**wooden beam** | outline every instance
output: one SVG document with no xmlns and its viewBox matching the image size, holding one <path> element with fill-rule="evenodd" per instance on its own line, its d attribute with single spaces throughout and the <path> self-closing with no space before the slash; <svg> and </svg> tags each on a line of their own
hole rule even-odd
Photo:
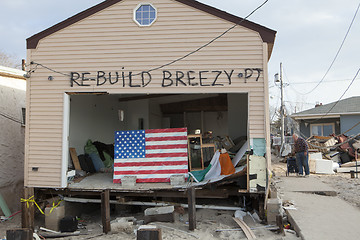
<svg viewBox="0 0 360 240">
<path fill-rule="evenodd" d="M 34 228 L 34 203 L 28 201 L 32 196 L 34 200 L 35 199 L 34 192 L 34 188 L 30 187 L 24 187 L 23 194 L 23 199 L 26 200 L 22 202 L 22 228 L 24 228 L 31 229 L 33 232 Z"/>
<path fill-rule="evenodd" d="M 358 172 L 356 173 L 360 173 L 360 164 L 357 168 L 357 172 L 356 169 L 356 167 L 341 167 L 337 169 L 337 173 L 351 173 L 352 170 L 354 173 Z"/>
<path fill-rule="evenodd" d="M 8 73 L 0 72 L 0 76 L 2 77 L 13 78 L 22 80 L 26 80 L 26 78 L 24 76 L 13 74 Z"/>
<path fill-rule="evenodd" d="M 188 210 L 189 226 L 189 230 L 195 230 L 196 228 L 196 204 L 195 189 L 194 187 L 190 187 L 189 189 L 188 187 Z"/>
<path fill-rule="evenodd" d="M 250 190 L 250 173 L 249 158 L 249 154 L 247 154 L 246 159 L 247 173 L 246 171 L 247 177 L 247 192 L 251 191 Z"/>
<path fill-rule="evenodd" d="M 256 239 L 256 237 L 254 233 L 253 232 L 244 221 L 238 218 L 234 218 L 233 216 L 234 221 L 239 225 L 245 234 L 248 240 L 249 239 Z"/>
<path fill-rule="evenodd" d="M 146 94 L 141 94 L 141 95 L 130 97 L 119 98 L 119 102 L 131 101 L 147 99 L 154 98 L 164 97 L 168 96 L 179 95 L 177 94 L 150 94 L 152 95 Z"/>
<path fill-rule="evenodd" d="M 71 158 L 75 168 L 75 170 L 82 170 L 80 164 L 76 151 L 76 149 L 74 148 L 69 148 Z"/>
<path fill-rule="evenodd" d="M 186 101 L 174 102 L 173 103 L 161 104 L 160 107 L 163 114 L 181 113 L 188 112 L 198 112 L 205 111 L 203 112 L 214 111 L 226 111 L 228 110 L 227 99 L 227 95 L 225 94 L 221 94 L 221 95 L 214 97 L 205 98 Z"/>
<path fill-rule="evenodd" d="M 111 231 L 110 220 L 110 191 L 108 188 L 101 193 L 101 211 L 103 228 L 103 232 L 106 234 Z"/>
<path fill-rule="evenodd" d="M 109 93 L 105 91 L 103 92 L 66 92 L 66 94 L 71 95 L 108 95 Z"/>
</svg>

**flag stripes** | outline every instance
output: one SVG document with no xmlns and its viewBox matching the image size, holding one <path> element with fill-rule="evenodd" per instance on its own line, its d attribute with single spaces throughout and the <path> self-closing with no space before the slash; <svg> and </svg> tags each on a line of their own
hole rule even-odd
<svg viewBox="0 0 360 240">
<path fill-rule="evenodd" d="M 138 183 L 149 182 L 170 182 L 170 176 L 174 174 L 188 174 L 187 143 L 187 128 L 174 128 L 172 129 L 158 129 L 127 131 L 120 131 L 115 133 L 115 151 L 114 174 L 113 183 L 121 183 L 121 177 L 128 175 L 136 175 Z"/>
</svg>

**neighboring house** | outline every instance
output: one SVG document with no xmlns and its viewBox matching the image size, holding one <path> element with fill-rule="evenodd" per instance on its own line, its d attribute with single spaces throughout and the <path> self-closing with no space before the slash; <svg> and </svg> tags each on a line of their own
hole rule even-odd
<svg viewBox="0 0 360 240">
<path fill-rule="evenodd" d="M 305 137 L 309 137 L 314 135 L 321 136 L 328 136 L 331 134 L 337 134 L 344 133 L 349 136 L 354 135 L 360 133 L 360 124 L 358 124 L 360 121 L 360 96 L 352 97 L 335 102 L 324 105 L 320 104 L 316 105 L 315 108 L 307 110 L 292 115 L 290 116 L 299 123 L 300 127 L 300 131 Z"/>
<path fill-rule="evenodd" d="M 42 190 L 47 189 L 66 190 L 65 194 L 71 194 L 71 191 L 100 192 L 107 188 L 114 195 L 130 196 L 133 192 L 122 189 L 121 184 L 112 184 L 112 178 L 105 174 L 94 183 L 87 185 L 68 184 L 69 147 L 75 148 L 78 154 L 83 153 L 87 139 L 97 140 L 109 144 L 114 142 L 114 132 L 140 129 L 173 128 L 187 128 L 193 135 L 198 128 L 203 133 L 212 131 L 214 136 L 229 136 L 234 139 L 248 139 L 248 149 L 253 151 L 247 173 L 257 177 L 248 185 L 244 187 L 228 194 L 247 194 L 252 192 L 264 194 L 270 165 L 270 135 L 268 81 L 268 61 L 272 52 L 276 32 L 270 29 L 193 0 L 154 0 L 150 3 L 136 0 L 107 0 L 43 31 L 27 39 L 28 63 L 32 62 L 28 70 L 33 70 L 29 82 L 27 105 L 29 109 L 26 136 L 25 163 L 25 186 Z M 239 25 L 206 47 L 204 46 L 235 24 Z M 137 165 L 151 170 L 145 160 Z M 169 178 L 160 168 L 157 173 L 164 178 Z M 181 58 L 202 46 L 202 49 L 189 56 Z"/>
<path fill-rule="evenodd" d="M 25 72 L 17 69 L 0 66 L 0 167 L 0 191 L 11 211 L 15 211 L 20 210 L 20 199 L 22 192 L 24 175 L 23 171 L 24 153 L 25 126 L 26 88 L 26 81 L 24 76 Z"/>
</svg>

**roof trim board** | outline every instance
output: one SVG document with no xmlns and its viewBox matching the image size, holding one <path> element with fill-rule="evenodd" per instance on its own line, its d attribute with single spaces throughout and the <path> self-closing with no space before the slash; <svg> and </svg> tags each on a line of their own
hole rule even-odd
<svg viewBox="0 0 360 240">
<path fill-rule="evenodd" d="M 346 113 L 331 113 L 331 115 L 327 115 L 323 117 L 322 116 L 325 114 L 318 114 L 300 115 L 291 115 L 290 117 L 296 120 L 301 119 L 312 119 L 321 117 L 324 119 L 329 118 L 338 118 L 344 115 L 360 115 L 360 112 L 348 112 Z"/>
<path fill-rule="evenodd" d="M 355 96 L 349 98 L 343 99 L 336 102 L 334 102 L 323 105 L 318 106 L 307 110 L 292 114 L 291 117 L 295 119 L 300 119 L 306 117 L 314 117 L 328 115 L 356 115 L 360 113 L 360 96 Z"/>
<path fill-rule="evenodd" d="M 269 56 L 270 57 L 275 39 L 276 31 L 270 29 L 250 21 L 249 21 L 239 17 L 218 9 L 202 3 L 198 2 L 194 0 L 173 0 L 189 6 L 213 15 L 215 16 L 234 23 L 238 23 L 243 20 L 239 25 L 255 31 L 259 33 L 263 41 L 269 44 Z M 27 39 L 27 49 L 36 49 L 37 46 L 40 40 L 75 23 L 111 6 L 124 0 L 106 0 L 77 14 L 42 31 L 28 38 Z"/>
<path fill-rule="evenodd" d="M 313 119 L 318 119 L 320 117 L 323 119 L 336 118 L 340 118 L 340 114 L 335 114 L 327 115 L 323 117 L 322 118 L 323 114 L 313 114 L 315 115 L 311 115 L 295 116 L 289 116 L 292 118 L 296 120 L 300 120 Z"/>
</svg>

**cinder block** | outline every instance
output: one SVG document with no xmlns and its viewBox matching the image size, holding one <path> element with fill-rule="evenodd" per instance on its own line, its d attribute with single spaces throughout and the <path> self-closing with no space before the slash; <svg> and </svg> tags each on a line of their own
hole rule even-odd
<svg viewBox="0 0 360 240">
<path fill-rule="evenodd" d="M 267 220 L 268 224 L 276 224 L 276 216 L 280 214 L 281 213 L 282 203 L 281 199 L 277 198 L 269 198 L 267 202 Z"/>
<path fill-rule="evenodd" d="M 172 186 L 184 185 L 185 183 L 185 176 L 183 175 L 171 175 L 170 178 L 170 182 Z"/>
<path fill-rule="evenodd" d="M 162 234 L 161 229 L 160 229 L 155 226 L 141 225 L 137 231 L 137 240 L 161 240 L 162 238 Z"/>
<path fill-rule="evenodd" d="M 57 231 L 59 231 L 59 221 L 65 217 L 65 206 L 61 205 L 51 210 L 51 207 L 46 207 L 45 210 L 45 227 L 52 230 Z M 50 212 L 51 211 L 51 214 Z"/>
<path fill-rule="evenodd" d="M 149 208 L 144 211 L 144 215 L 145 213 L 144 220 L 146 224 L 150 222 L 174 222 L 175 220 L 175 215 L 174 210 L 175 210 L 174 206 L 168 206 L 166 207 Z"/>
<path fill-rule="evenodd" d="M 158 207 L 152 208 L 148 208 L 144 211 L 145 215 L 146 216 L 155 215 L 164 214 L 173 213 L 175 209 L 174 206 L 167 206 L 163 207 Z"/>
<path fill-rule="evenodd" d="M 136 184 L 136 176 L 132 176 L 128 175 L 130 176 L 124 176 L 121 178 L 121 182 L 122 186 L 127 187 L 134 187 Z"/>
</svg>

